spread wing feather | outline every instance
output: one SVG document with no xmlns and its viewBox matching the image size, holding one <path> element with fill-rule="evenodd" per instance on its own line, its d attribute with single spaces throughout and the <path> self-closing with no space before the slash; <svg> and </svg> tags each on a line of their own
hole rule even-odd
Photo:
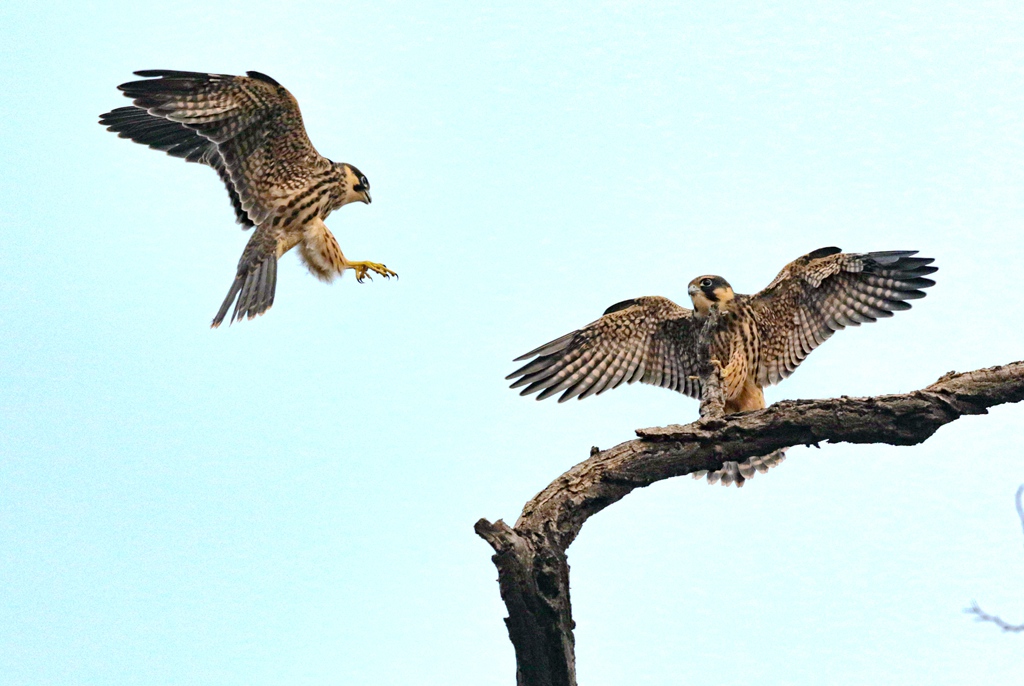
<svg viewBox="0 0 1024 686">
<path fill-rule="evenodd" d="M 696 398 L 700 398 L 700 384 L 696 377 L 698 366 L 696 341 L 699 331 L 692 321 L 692 312 L 663 297 L 651 296 L 622 302 L 610 307 L 600 319 L 578 330 L 562 336 L 518 357 L 516 361 L 533 359 L 505 378 L 515 380 L 511 388 L 525 386 L 520 395 L 538 393 L 538 401 L 560 393 L 559 402 L 601 393 L 625 383 L 641 382 L 669 388 Z"/>
<path fill-rule="evenodd" d="M 763 386 L 776 383 L 789 376 L 806 357 L 837 330 L 891 316 L 895 311 L 910 309 L 909 300 L 925 297 L 924 290 L 935 283 L 924 276 L 936 272 L 932 259 L 915 257 L 917 251 L 891 251 L 862 254 L 843 254 L 836 248 L 823 248 L 802 257 L 787 265 L 767 288 L 752 297 L 749 302 L 759 328 L 761 340 L 760 362 L 756 373 L 757 383 Z"/>
<path fill-rule="evenodd" d="M 248 215 L 242 208 L 242 204 L 215 144 L 184 125 L 167 119 L 149 114 L 147 110 L 133 106 L 115 109 L 100 116 L 100 124 L 106 126 L 109 131 L 118 133 L 119 137 L 125 138 L 190 162 L 205 164 L 213 168 L 227 188 L 236 217 L 237 222 L 247 229 L 254 226 Z"/>
<path fill-rule="evenodd" d="M 217 171 L 229 180 L 237 203 L 253 225 L 262 224 L 274 210 L 276 201 L 301 189 L 319 172 L 330 167 L 331 162 L 317 153 L 307 136 L 297 102 L 287 90 L 271 78 L 257 72 L 248 72 L 248 77 L 167 70 L 135 71 L 143 80 L 122 84 L 119 88 L 149 115 L 181 125 L 216 147 L 223 169 Z M 175 140 L 171 128 L 153 134 L 156 145 L 177 145 L 177 152 L 197 150 L 195 139 L 181 134 Z"/>
</svg>

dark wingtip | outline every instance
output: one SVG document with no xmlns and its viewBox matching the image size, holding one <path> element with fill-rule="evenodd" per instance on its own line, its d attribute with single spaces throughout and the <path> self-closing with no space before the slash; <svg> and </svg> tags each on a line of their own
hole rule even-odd
<svg viewBox="0 0 1024 686">
<path fill-rule="evenodd" d="M 840 253 L 843 251 L 839 248 L 834 246 L 824 247 L 813 251 L 807 255 L 807 259 L 816 259 Z"/>
<path fill-rule="evenodd" d="M 636 303 L 636 299 L 629 299 L 627 300 L 621 301 L 608 307 L 604 312 L 603 315 L 605 315 L 620 311 L 628 308 L 632 306 Z"/>
<path fill-rule="evenodd" d="M 135 75 L 146 77 L 172 77 L 195 78 L 209 78 L 211 74 L 203 72 L 199 72 L 179 70 L 156 69 L 150 70 L 139 70 L 132 73 Z"/>
<path fill-rule="evenodd" d="M 867 254 L 869 256 L 875 259 L 909 257 L 918 254 L 919 251 L 915 250 L 894 250 L 892 251 L 878 251 Z"/>
<path fill-rule="evenodd" d="M 282 85 L 271 77 L 267 75 L 257 71 L 247 71 L 246 73 L 248 77 L 263 81 L 272 85 L 280 87 Z"/>
</svg>

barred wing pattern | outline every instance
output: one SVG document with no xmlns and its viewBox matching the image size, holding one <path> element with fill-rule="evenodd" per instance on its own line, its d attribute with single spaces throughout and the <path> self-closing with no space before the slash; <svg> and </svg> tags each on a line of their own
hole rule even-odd
<svg viewBox="0 0 1024 686">
<path fill-rule="evenodd" d="M 100 115 L 100 123 L 119 136 L 186 160 L 211 166 L 217 173 L 227 188 L 237 221 L 245 228 L 251 228 L 254 224 L 242 207 L 241 202 L 215 144 L 184 125 L 149 113 L 146 109 L 128 105 Z"/>
<path fill-rule="evenodd" d="M 241 208 L 255 226 L 263 223 L 273 212 L 277 201 L 295 196 L 332 164 L 319 154 L 308 139 L 297 102 L 287 90 L 271 78 L 257 72 L 247 72 L 248 77 L 167 70 L 145 70 L 134 73 L 147 79 L 122 84 L 119 88 L 147 113 L 185 126 L 216 146 Z M 178 144 L 188 146 L 188 140 L 183 140 Z"/>
<path fill-rule="evenodd" d="M 578 330 L 565 335 L 518 357 L 516 361 L 536 358 L 505 378 L 515 380 L 511 388 L 525 386 L 520 395 L 540 392 L 536 400 L 542 400 L 560 392 L 559 403 L 575 397 L 581 399 L 638 380 L 644 383 L 668 388 L 696 398 L 700 398 L 700 383 L 696 376 L 699 364 L 697 357 L 698 326 L 694 324 L 691 311 L 663 297 L 648 296 L 622 302 L 610 307 L 600 319 Z"/>
<path fill-rule="evenodd" d="M 838 330 L 892 315 L 894 311 L 911 309 L 907 301 L 924 297 L 923 290 L 936 283 L 924 276 L 937 271 L 932 259 L 913 257 L 918 251 L 892 251 L 861 254 L 842 254 L 838 248 L 822 248 L 797 259 L 785 267 L 771 284 L 748 301 L 759 328 L 762 349 L 755 379 L 761 387 L 778 383 L 793 372 L 806 356 Z"/>
</svg>

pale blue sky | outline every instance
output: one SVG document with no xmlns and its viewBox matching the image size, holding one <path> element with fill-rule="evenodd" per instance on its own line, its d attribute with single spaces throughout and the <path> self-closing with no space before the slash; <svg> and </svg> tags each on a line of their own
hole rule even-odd
<svg viewBox="0 0 1024 686">
<path fill-rule="evenodd" d="M 745 3 L 400 3 L 61 3 L 9 0 L 0 6 L 0 219 L 5 236 L 0 286 L 0 682 L 13 685 L 511 684 L 515 666 L 488 546 L 471 532 L 478 517 L 515 519 L 525 501 L 590 450 L 631 439 L 634 428 L 693 420 L 698 405 L 681 395 L 638 385 L 565 406 L 520 398 L 502 381 L 516 355 L 596 318 L 606 306 L 629 297 L 659 293 L 685 303 L 685 284 L 698 273 L 720 273 L 744 293 L 759 290 L 789 260 L 823 245 L 854 251 L 918 248 L 941 266 L 928 297 L 894 319 L 836 335 L 767 399 L 904 392 L 944 374 L 1023 358 L 1024 10 L 1016 3 Z M 974 623 L 960 611 L 971 602 L 1024 622 L 1024 551 L 1011 497 L 1024 478 L 1021 406 L 1010 406 L 948 426 L 922 447 L 832 446 L 793 449 L 786 464 L 737 491 L 679 478 L 636 493 L 589 521 L 570 551 L 580 684 L 970 684 L 1019 680 L 1024 638 Z M 323 286 L 290 255 L 282 261 L 276 305 L 265 317 L 212 331 L 206 327 L 227 289 L 245 239 L 215 174 L 114 137 L 96 124 L 97 114 L 126 103 L 115 86 L 146 68 L 268 73 L 298 97 L 312 141 L 325 156 L 358 165 L 373 184 L 374 204 L 346 207 L 327 220 L 349 258 L 386 262 L 402 279 Z"/>
</svg>

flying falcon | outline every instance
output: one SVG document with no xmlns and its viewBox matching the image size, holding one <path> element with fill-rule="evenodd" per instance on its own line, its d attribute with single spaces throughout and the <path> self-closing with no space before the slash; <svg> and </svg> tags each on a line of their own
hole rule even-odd
<svg viewBox="0 0 1024 686">
<path fill-rule="evenodd" d="M 324 221 L 332 211 L 354 201 L 371 202 L 369 181 L 354 165 L 333 162 L 319 154 L 308 139 L 296 99 L 274 79 L 252 70 L 241 76 L 166 70 L 148 70 L 134 72 L 145 79 L 118 86 L 134 103 L 101 115 L 99 123 L 120 136 L 186 160 L 212 166 L 226 186 L 239 224 L 255 230 L 240 258 L 234 282 L 210 326 L 219 327 L 233 302 L 235 306 L 231 319 L 252 318 L 267 311 L 274 302 L 278 259 L 295 245 L 311 273 L 327 283 L 351 268 L 361 283 L 370 271 L 390 278 L 396 274 L 380 263 L 348 260 Z"/>
<path fill-rule="evenodd" d="M 816 250 L 789 263 L 765 289 L 754 295 L 738 295 L 721 276 L 707 275 L 694 278 L 687 287 L 694 309 L 683 308 L 665 297 L 650 296 L 624 301 L 609 307 L 599 320 L 521 355 L 516 361 L 535 358 L 505 378 L 515 380 L 511 388 L 525 386 L 520 395 L 538 393 L 538 401 L 560 393 L 559 402 L 599 394 L 625 383 L 641 382 L 674 390 L 697 399 L 701 398 L 699 335 L 712 307 L 719 311 L 718 323 L 709 337 L 711 360 L 720 365 L 727 414 L 765 408 L 763 388 L 790 376 L 807 355 L 839 329 L 892 316 L 893 311 L 910 309 L 909 300 L 921 298 L 934 282 L 924 276 L 938 271 L 931 258 L 914 257 L 917 251 L 894 251 L 857 254 L 830 247 Z M 781 455 L 772 462 L 741 465 L 738 482 L 781 461 Z"/>
</svg>

